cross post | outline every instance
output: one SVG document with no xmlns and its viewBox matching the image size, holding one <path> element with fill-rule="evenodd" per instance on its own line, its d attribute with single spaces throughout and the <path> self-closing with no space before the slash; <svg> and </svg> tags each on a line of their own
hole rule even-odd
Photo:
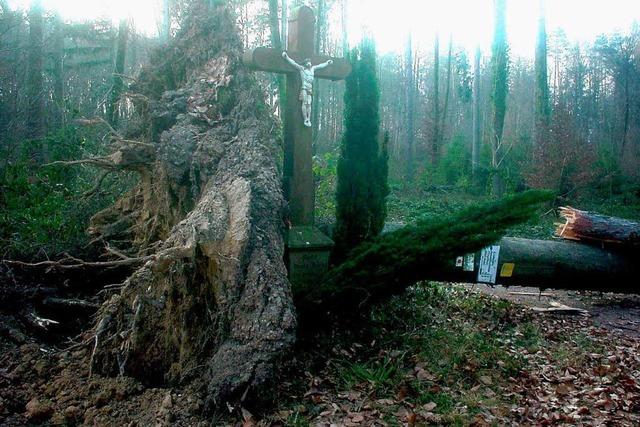
<svg viewBox="0 0 640 427">
<path fill-rule="evenodd" d="M 314 226 L 315 188 L 312 165 L 312 127 L 305 123 L 302 108 L 302 81 L 301 74 L 304 67 L 297 69 L 283 57 L 283 52 L 272 48 L 259 47 L 245 53 L 243 61 L 249 67 L 255 70 L 286 74 L 286 101 L 284 115 L 284 165 L 283 190 L 289 204 L 290 226 L 286 241 L 285 261 L 289 272 L 289 279 L 293 285 L 307 285 L 318 281 L 328 269 L 330 251 L 334 242 Z M 305 64 L 308 60 L 313 67 L 333 60 L 332 64 L 323 68 L 313 69 L 312 76 L 319 79 L 338 80 L 344 79 L 351 73 L 351 65 L 346 59 L 314 54 L 315 17 L 312 9 L 305 5 L 295 10 L 289 19 L 288 46 L 287 54 L 297 64 Z M 309 92 L 304 92 L 308 102 Z"/>
</svg>

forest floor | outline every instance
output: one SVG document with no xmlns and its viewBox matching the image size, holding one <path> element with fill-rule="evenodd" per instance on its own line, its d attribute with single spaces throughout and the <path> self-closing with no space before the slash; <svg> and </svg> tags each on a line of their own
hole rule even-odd
<svg viewBox="0 0 640 427">
<path fill-rule="evenodd" d="M 292 426 L 419 425 L 618 425 L 631 426 L 640 424 L 640 341 L 638 334 L 640 299 L 610 294 L 581 293 L 575 296 L 550 291 L 567 305 L 587 307 L 596 315 L 558 315 L 535 312 L 529 305 L 513 302 L 509 299 L 530 297 L 506 292 L 444 284 L 416 285 L 411 291 L 376 310 L 370 327 L 360 340 L 351 338 L 343 341 L 334 337 L 325 344 L 321 341 L 315 344 L 315 354 L 332 353 L 322 368 L 310 366 L 300 371 L 299 382 L 306 381 L 306 389 L 294 383 L 282 394 L 291 396 L 291 406 L 267 418 L 265 424 L 276 421 Z M 535 297 L 534 307 L 549 306 Z M 624 328 L 619 328 L 614 318 L 625 321 Z M 629 325 L 636 325 L 635 331 L 628 331 Z M 520 289 L 511 292 L 531 292 Z"/>
<path fill-rule="evenodd" d="M 572 306 L 582 305 L 598 315 L 556 315 L 535 312 L 530 306 L 543 307 L 550 298 L 508 293 L 528 290 L 494 290 L 447 284 L 422 284 L 374 310 L 369 322 L 361 327 L 339 328 L 301 340 L 272 399 L 276 403 L 267 407 L 228 408 L 229 412 L 214 418 L 201 414 L 202 399 L 190 389 L 147 388 L 131 378 L 87 377 L 88 346 L 64 350 L 65 345 L 27 334 L 20 326 L 21 319 L 3 314 L 0 320 L 0 425 L 90 425 L 145 426 L 149 425 L 212 426 L 226 425 L 255 426 L 458 425 L 640 425 L 640 338 L 629 330 L 631 323 L 617 329 L 614 322 L 598 322 L 609 309 L 627 322 L 639 322 L 640 299 L 616 295 L 585 293 L 565 295 L 550 290 L 558 300 Z"/>
</svg>

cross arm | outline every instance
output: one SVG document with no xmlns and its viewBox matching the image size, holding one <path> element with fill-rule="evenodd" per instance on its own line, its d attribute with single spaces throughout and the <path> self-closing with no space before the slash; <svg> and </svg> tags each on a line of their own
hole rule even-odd
<svg viewBox="0 0 640 427">
<path fill-rule="evenodd" d="M 271 48 L 259 47 L 244 53 L 243 60 L 244 64 L 249 67 L 256 70 L 279 73 L 284 74 L 297 72 L 282 56 L 282 51 Z M 333 58 L 322 55 L 314 55 L 310 57 L 312 64 L 319 64 L 327 62 L 329 60 L 334 60 L 332 65 L 322 69 L 318 69 L 315 73 L 316 78 L 332 80 L 341 80 L 346 78 L 350 73 L 352 68 L 350 63 L 345 58 Z M 306 58 L 294 52 L 288 52 L 291 58 L 298 63 L 302 63 Z"/>
</svg>

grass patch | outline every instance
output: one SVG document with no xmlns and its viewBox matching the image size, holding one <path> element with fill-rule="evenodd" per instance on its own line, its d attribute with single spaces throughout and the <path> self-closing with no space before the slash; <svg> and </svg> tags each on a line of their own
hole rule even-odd
<svg viewBox="0 0 640 427">
<path fill-rule="evenodd" d="M 379 394 L 383 394 L 392 388 L 397 381 L 398 367 L 394 361 L 390 359 L 359 362 L 343 361 L 341 366 L 337 369 L 337 374 L 345 388 L 348 389 L 352 388 L 358 384 L 367 383 Z"/>
</svg>

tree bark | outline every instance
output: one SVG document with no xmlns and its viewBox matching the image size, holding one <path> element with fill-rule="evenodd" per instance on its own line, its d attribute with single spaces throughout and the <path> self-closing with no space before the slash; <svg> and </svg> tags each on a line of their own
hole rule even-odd
<svg viewBox="0 0 640 427">
<path fill-rule="evenodd" d="M 242 44 L 230 13 L 221 5 L 209 10 L 195 10 L 171 45 L 143 72 L 132 90 L 146 95 L 135 108 L 148 123 L 141 129 L 129 129 L 144 141 L 127 145 L 108 159 L 114 169 L 135 170 L 141 182 L 117 204 L 93 217 L 90 232 L 97 238 L 102 238 L 128 257 L 144 255 L 151 257 L 125 281 L 123 288 L 100 308 L 92 334 L 94 349 L 90 362 L 93 371 L 108 375 L 130 375 L 150 384 L 196 384 L 202 391 L 210 408 L 221 406 L 229 399 L 258 394 L 257 389 L 273 378 L 277 362 L 293 344 L 296 324 L 291 292 L 283 261 L 285 201 L 282 195 L 278 160 L 281 156 L 280 144 L 273 135 L 276 123 L 262 99 L 258 84 L 241 63 Z"/>
<path fill-rule="evenodd" d="M 640 271 L 636 256 L 576 243 L 562 241 L 532 240 L 516 238 L 504 238 L 496 243 L 500 248 L 497 276 L 497 284 L 508 286 L 525 286 L 572 290 L 585 290 L 640 294 L 640 287 L 637 283 L 637 278 Z M 461 268 L 455 268 L 453 258 L 438 271 L 432 274 L 431 279 L 436 280 L 476 283 L 480 252 L 475 252 L 475 272 L 463 272 Z M 513 271 L 510 277 L 501 277 L 501 271 L 505 263 L 513 265 Z"/>
</svg>

